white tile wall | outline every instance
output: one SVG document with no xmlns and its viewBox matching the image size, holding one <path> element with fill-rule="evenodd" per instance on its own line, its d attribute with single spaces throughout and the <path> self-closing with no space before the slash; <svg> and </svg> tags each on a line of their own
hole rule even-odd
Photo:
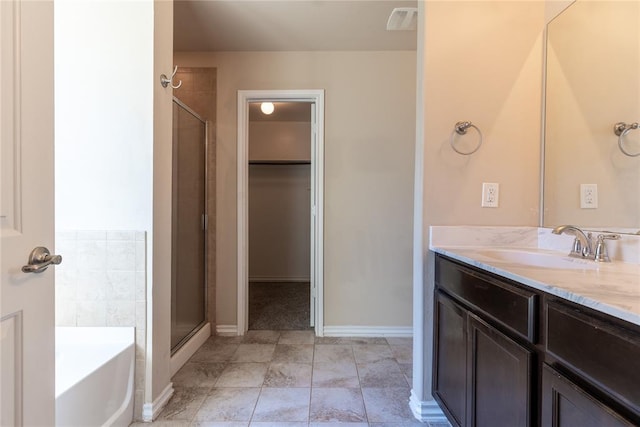
<svg viewBox="0 0 640 427">
<path fill-rule="evenodd" d="M 136 326 L 136 348 L 135 419 L 141 419 L 144 390 L 145 357 L 146 349 L 146 233 L 142 231 L 56 231 L 56 253 L 62 255 L 63 263 L 56 267 L 56 326 Z"/>
</svg>

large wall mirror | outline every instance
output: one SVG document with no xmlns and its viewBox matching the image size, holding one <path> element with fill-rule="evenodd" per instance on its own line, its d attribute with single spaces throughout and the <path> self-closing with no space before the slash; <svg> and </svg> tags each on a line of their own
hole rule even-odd
<svg viewBox="0 0 640 427">
<path fill-rule="evenodd" d="M 631 124 L 640 122 L 640 1 L 607 1 L 577 0 L 549 23 L 547 47 L 543 224 L 550 227 L 562 224 L 572 224 L 589 229 L 612 230 L 635 233 L 640 229 L 640 156 L 634 157 L 623 154 L 618 145 L 618 137 L 614 132 L 614 124 L 620 122 Z M 631 129 L 622 137 L 623 148 L 630 154 L 640 153 L 640 129 Z M 597 208 L 592 188 L 587 188 L 581 195 L 581 184 L 597 184 Z"/>
</svg>

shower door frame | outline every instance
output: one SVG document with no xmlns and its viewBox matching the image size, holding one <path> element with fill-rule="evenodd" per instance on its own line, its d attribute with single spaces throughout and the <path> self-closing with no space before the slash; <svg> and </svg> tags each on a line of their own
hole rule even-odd
<svg viewBox="0 0 640 427">
<path fill-rule="evenodd" d="M 312 296 L 315 300 L 312 319 L 316 336 L 323 336 L 324 322 L 323 276 L 324 270 L 323 256 L 324 238 L 323 226 L 324 222 L 324 90 L 238 90 L 237 105 L 238 110 L 237 125 L 237 245 L 237 335 L 244 335 L 248 329 L 248 191 L 249 102 L 307 102 L 316 105 L 312 110 L 312 130 L 314 137 L 311 153 L 311 181 L 313 186 L 312 215 L 311 227 L 312 235 L 311 283 L 315 285 Z"/>
<path fill-rule="evenodd" d="M 204 207 L 203 218 L 201 218 L 204 237 L 203 266 L 203 281 L 202 285 L 204 288 L 204 320 L 201 322 L 178 342 L 175 346 L 171 346 L 170 352 L 172 357 L 178 353 L 200 330 L 210 322 L 208 318 L 208 272 L 209 270 L 207 261 L 209 248 L 208 241 L 208 228 L 209 212 L 208 208 L 209 190 L 209 166 L 208 162 L 209 154 L 209 122 L 203 118 L 177 97 L 173 96 L 171 101 L 204 124 Z M 171 309 L 173 312 L 173 289 L 176 271 L 175 264 L 175 259 L 173 253 L 174 249 L 173 232 L 172 228 L 172 253 L 171 260 L 172 268 L 171 287 L 172 291 L 171 302 Z M 172 158 L 172 163 L 176 160 Z M 172 211 L 173 209 L 173 199 L 172 201 Z"/>
</svg>

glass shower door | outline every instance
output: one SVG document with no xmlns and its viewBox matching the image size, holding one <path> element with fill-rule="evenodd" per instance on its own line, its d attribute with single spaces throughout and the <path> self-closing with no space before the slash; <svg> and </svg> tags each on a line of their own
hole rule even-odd
<svg viewBox="0 0 640 427">
<path fill-rule="evenodd" d="M 173 156 L 172 233 L 172 278 L 171 347 L 173 353 L 184 343 L 205 323 L 206 287 L 206 250 L 205 246 L 206 224 L 206 165 L 206 124 L 200 117 L 179 101 L 174 99 L 173 110 Z"/>
</svg>

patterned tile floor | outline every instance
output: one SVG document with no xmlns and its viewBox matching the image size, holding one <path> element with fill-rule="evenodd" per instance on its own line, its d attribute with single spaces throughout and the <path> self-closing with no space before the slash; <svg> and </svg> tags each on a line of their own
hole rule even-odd
<svg viewBox="0 0 640 427">
<path fill-rule="evenodd" d="M 211 337 L 173 378 L 175 394 L 152 426 L 197 426 L 201 427 L 278 426 L 288 427 L 309 426 L 424 426 L 413 418 L 408 403 L 410 393 L 412 358 L 412 343 L 410 338 L 316 338 L 312 331 L 250 331 L 245 337 Z M 133 424 L 145 427 L 150 424 Z"/>
</svg>

